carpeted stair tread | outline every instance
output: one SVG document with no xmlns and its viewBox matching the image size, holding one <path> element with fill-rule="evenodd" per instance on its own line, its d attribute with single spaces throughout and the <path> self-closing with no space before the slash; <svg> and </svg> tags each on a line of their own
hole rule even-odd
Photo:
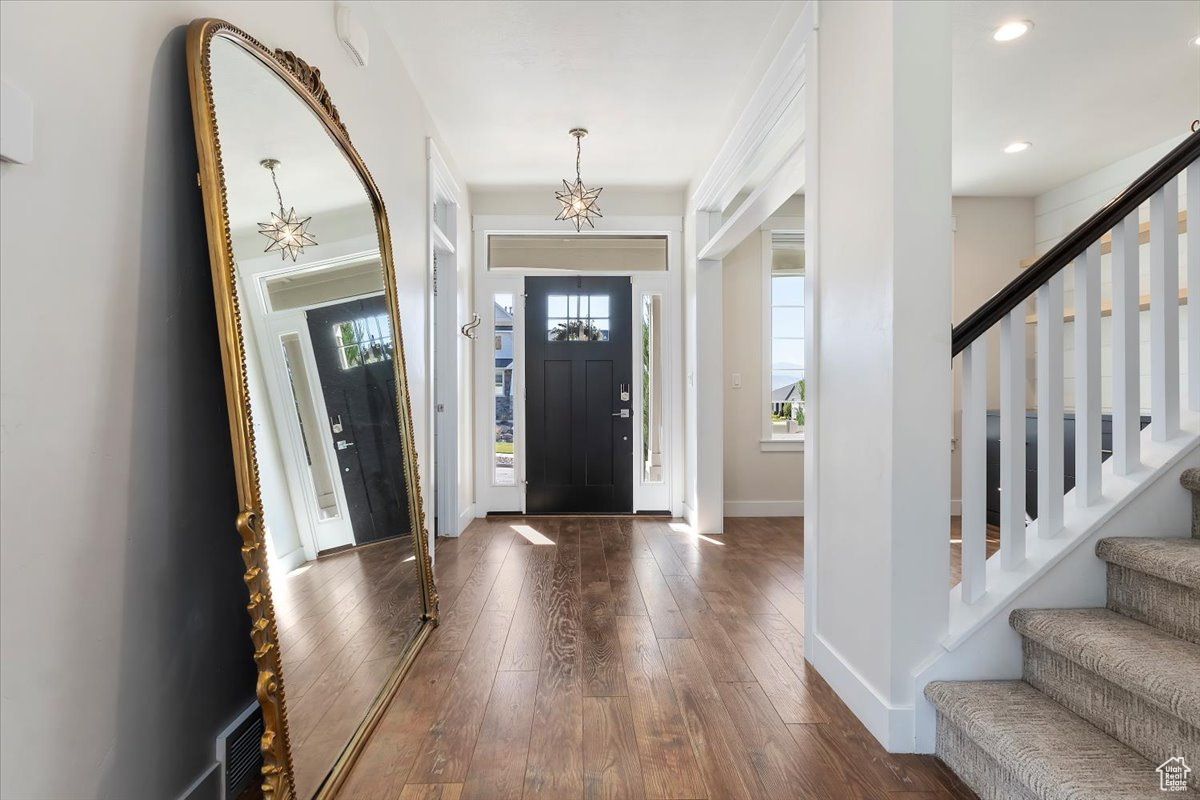
<svg viewBox="0 0 1200 800">
<path fill-rule="evenodd" d="M 1047 800 L 1151 800 L 1162 797 L 1155 765 L 1022 681 L 981 682 L 934 682 L 926 686 L 925 695 L 947 722 L 954 725 L 1028 789 L 1033 796 Z M 1200 797 L 1194 790 L 1170 795 L 1177 798 Z"/>
<path fill-rule="evenodd" d="M 1196 493 L 1200 493 L 1200 468 L 1190 468 L 1183 471 L 1180 481 L 1182 486 L 1189 491 Z"/>
<path fill-rule="evenodd" d="M 1079 609 L 1016 609 L 1010 616 L 1010 624 L 1019 633 L 1120 687 L 1194 726 L 1200 727 L 1200 646 L 1177 638 L 1150 626 L 1103 608 Z"/>
<path fill-rule="evenodd" d="M 1106 561 L 1200 591 L 1200 540 L 1192 538 L 1153 538 L 1119 537 L 1101 539 L 1096 546 L 1097 556 Z"/>
</svg>

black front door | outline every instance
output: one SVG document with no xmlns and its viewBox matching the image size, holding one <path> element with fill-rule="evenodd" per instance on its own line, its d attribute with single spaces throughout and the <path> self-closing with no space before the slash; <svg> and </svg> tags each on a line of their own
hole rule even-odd
<svg viewBox="0 0 1200 800">
<path fill-rule="evenodd" d="M 526 340 L 527 508 L 530 513 L 627 512 L 632 511 L 632 405 L 631 280 L 627 277 L 531 277 L 526 279 Z"/>
<path fill-rule="evenodd" d="M 411 532 L 404 479 L 404 453 L 398 425 L 392 339 L 386 299 L 380 296 L 309 310 L 306 315 L 329 421 L 325 432 L 333 440 L 356 545 Z"/>
</svg>

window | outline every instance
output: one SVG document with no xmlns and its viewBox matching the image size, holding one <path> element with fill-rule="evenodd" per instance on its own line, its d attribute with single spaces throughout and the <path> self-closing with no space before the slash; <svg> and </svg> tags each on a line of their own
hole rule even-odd
<svg viewBox="0 0 1200 800">
<path fill-rule="evenodd" d="M 513 369 L 514 352 L 513 345 L 513 321 L 514 295 L 510 293 L 499 293 L 494 295 L 493 311 L 494 315 L 494 361 L 495 383 L 493 475 L 493 485 L 515 486 L 514 458 Z"/>
<path fill-rule="evenodd" d="M 647 293 L 642 295 L 641 308 L 642 435 L 642 483 L 663 483 L 663 445 L 664 433 L 662 384 L 664 344 L 662 338 L 662 295 Z"/>
<path fill-rule="evenodd" d="M 547 299 L 547 340 L 556 342 L 569 341 L 608 341 L 610 329 L 609 308 L 609 297 L 605 295 L 549 295 Z"/>
<path fill-rule="evenodd" d="M 802 440 L 805 422 L 804 299 L 804 244 L 802 231 L 773 231 L 764 234 L 764 337 L 765 387 L 764 440 Z"/>
<path fill-rule="evenodd" d="M 393 347 L 389 320 L 387 314 L 383 314 L 338 323 L 334 325 L 334 334 L 339 354 L 341 369 L 346 370 L 391 359 Z"/>
</svg>

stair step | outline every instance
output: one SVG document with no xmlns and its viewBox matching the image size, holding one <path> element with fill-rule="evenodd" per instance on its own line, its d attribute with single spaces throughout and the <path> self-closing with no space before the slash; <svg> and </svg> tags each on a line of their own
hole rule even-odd
<svg viewBox="0 0 1200 800">
<path fill-rule="evenodd" d="M 1200 645 L 1200 567 L 1200 540 L 1190 539 L 1108 538 L 1097 543 L 1096 554 L 1107 561 L 1107 607 L 1123 615 L 1148 624 L 1171 635 Z"/>
<path fill-rule="evenodd" d="M 1200 540 L 1188 538 L 1148 538 L 1122 537 L 1101 539 L 1097 544 L 1096 553 L 1103 560 L 1184 586 L 1200 592 Z"/>
<path fill-rule="evenodd" d="M 939 756 L 953 768 L 962 761 L 957 752 L 943 752 L 943 743 L 954 737 L 943 737 L 942 725 L 952 725 L 991 759 L 1003 775 L 992 776 L 992 785 L 1020 786 L 1024 795 L 1041 800 L 1150 800 L 1162 797 L 1155 765 L 1022 681 L 934 682 L 925 687 L 925 695 L 939 713 Z M 971 786 L 985 798 L 999 797 L 986 786 Z M 1171 795 L 1175 797 L 1200 797 L 1197 792 L 1190 790 Z"/>
<path fill-rule="evenodd" d="M 1200 727 L 1200 646 L 1181 640 L 1147 625 L 1103 608 L 1079 609 L 1016 609 L 1010 616 L 1010 624 L 1019 633 L 1193 726 Z"/>
<path fill-rule="evenodd" d="M 1191 536 L 1200 540 L 1200 469 L 1191 468 L 1183 471 L 1181 478 L 1181 483 L 1183 487 L 1192 493 L 1192 505 Z"/>
</svg>

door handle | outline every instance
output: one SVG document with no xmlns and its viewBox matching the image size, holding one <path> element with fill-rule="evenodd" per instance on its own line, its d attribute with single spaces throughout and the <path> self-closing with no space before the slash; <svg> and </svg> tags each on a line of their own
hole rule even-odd
<svg viewBox="0 0 1200 800">
<path fill-rule="evenodd" d="M 630 409 L 622 409 L 617 412 L 613 412 L 612 415 L 613 417 L 628 418 L 630 417 Z"/>
<path fill-rule="evenodd" d="M 345 440 L 339 440 L 336 442 L 336 446 L 339 451 L 344 450 L 354 445 L 354 442 L 349 442 Z"/>
</svg>

